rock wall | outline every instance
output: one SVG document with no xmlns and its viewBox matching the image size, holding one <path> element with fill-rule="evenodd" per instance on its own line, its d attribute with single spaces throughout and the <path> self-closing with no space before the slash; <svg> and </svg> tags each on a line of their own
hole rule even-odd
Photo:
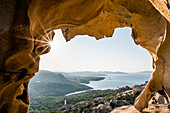
<svg viewBox="0 0 170 113">
<path fill-rule="evenodd" d="M 146 107 L 152 93 L 163 89 L 170 96 L 169 70 L 170 58 L 170 39 L 166 37 L 170 37 L 170 28 L 169 20 L 170 22 L 169 11 L 169 1 L 161 0 L 141 0 L 136 2 L 136 0 L 85 0 L 59 0 L 55 1 L 43 0 L 0 0 L 0 7 L 0 84 L 0 112 L 5 113 L 24 113 L 28 111 L 29 104 L 28 95 L 28 88 L 27 88 L 29 80 L 34 76 L 34 73 L 38 71 L 39 65 L 39 55 L 47 53 L 50 49 L 49 42 L 52 41 L 54 34 L 53 29 L 62 29 L 64 37 L 68 41 L 77 35 L 86 35 L 93 36 L 97 39 L 103 38 L 104 36 L 111 37 L 115 28 L 128 26 L 132 28 L 132 36 L 135 43 L 140 45 L 149 51 L 153 58 L 153 67 L 155 70 L 147 86 L 136 101 L 135 106 L 138 110 L 142 111 Z"/>
<path fill-rule="evenodd" d="M 169 21 L 170 21 L 170 1 L 168 0 L 149 0 L 158 11 Z"/>
</svg>

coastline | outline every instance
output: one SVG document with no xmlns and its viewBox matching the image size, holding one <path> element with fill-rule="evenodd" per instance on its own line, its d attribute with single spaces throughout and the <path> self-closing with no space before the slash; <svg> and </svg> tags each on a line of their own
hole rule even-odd
<svg viewBox="0 0 170 113">
<path fill-rule="evenodd" d="M 91 81 L 100 81 L 105 79 L 105 76 L 103 76 L 103 79 L 99 79 L 93 80 L 88 81 L 88 83 L 79 83 L 82 85 L 88 86 L 89 88 L 90 89 L 80 91 L 76 91 L 71 93 L 66 94 L 65 96 L 68 96 L 81 93 L 88 91 L 90 91 L 95 90 L 95 89 L 87 85 L 90 84 Z M 99 77 L 100 77 L 100 76 L 99 75 Z"/>
<path fill-rule="evenodd" d="M 65 96 L 74 95 L 72 94 L 77 94 L 88 91 L 95 90 L 105 90 L 109 89 L 113 90 L 126 86 L 132 87 L 133 85 L 140 84 L 144 82 L 149 80 L 150 76 L 150 73 L 146 73 L 142 72 L 141 73 L 137 73 L 121 74 L 106 74 L 108 75 L 103 78 L 105 79 L 99 80 L 89 80 L 89 83 L 81 83 L 79 84 L 85 85 L 92 88 L 93 89 L 90 89 L 79 91 L 72 92 L 65 95 Z"/>
</svg>

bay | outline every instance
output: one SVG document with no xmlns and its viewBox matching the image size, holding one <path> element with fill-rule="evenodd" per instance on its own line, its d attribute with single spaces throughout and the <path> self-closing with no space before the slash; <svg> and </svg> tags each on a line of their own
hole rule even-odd
<svg viewBox="0 0 170 113">
<path fill-rule="evenodd" d="M 84 84 L 86 85 L 93 88 L 95 90 L 101 90 L 110 89 L 114 89 L 126 86 L 130 86 L 130 87 L 134 85 L 139 85 L 145 83 L 145 81 L 149 81 L 151 74 L 152 73 L 130 73 L 128 74 L 107 74 L 107 75 L 104 80 L 98 81 L 90 81 L 90 83 L 88 84 Z"/>
<path fill-rule="evenodd" d="M 113 89 L 117 89 L 122 87 L 127 86 L 131 87 L 135 85 L 139 85 L 145 83 L 147 81 L 149 81 L 151 74 L 152 73 L 130 73 L 126 74 L 106 74 L 108 75 L 103 77 L 105 77 L 105 79 L 98 81 L 90 81 L 90 83 L 88 84 L 83 84 L 93 88 L 92 90 L 100 90 Z M 68 96 L 74 94 L 80 93 L 82 92 L 86 92 L 84 91 L 80 91 L 76 92 L 70 93 L 65 96 Z"/>
</svg>

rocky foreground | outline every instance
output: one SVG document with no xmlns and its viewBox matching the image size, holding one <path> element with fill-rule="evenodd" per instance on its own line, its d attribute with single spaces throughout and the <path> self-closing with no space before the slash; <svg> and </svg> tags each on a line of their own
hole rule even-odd
<svg viewBox="0 0 170 113">
<path fill-rule="evenodd" d="M 143 112 L 144 113 L 170 113 L 169 105 L 167 104 L 149 104 L 148 108 L 144 109 Z M 116 108 L 112 111 L 110 112 L 113 113 L 141 113 L 135 109 L 133 105 L 126 105 L 128 106 L 124 106 Z"/>
<path fill-rule="evenodd" d="M 110 113 L 108 112 L 115 113 L 140 113 L 134 108 L 133 104 L 135 99 L 145 87 L 146 86 L 146 82 L 145 84 L 137 85 L 130 87 L 127 86 L 122 88 L 116 89 L 115 92 L 117 92 L 116 96 L 112 96 L 108 98 L 106 97 L 97 97 L 90 101 L 83 101 L 79 102 L 74 105 L 67 107 L 62 107 L 59 109 L 55 111 L 58 112 L 63 112 L 84 113 Z M 158 93 L 155 93 L 152 97 L 149 103 L 149 107 L 146 109 L 144 109 L 144 112 L 147 113 L 170 113 L 170 110 L 166 98 Z M 66 102 L 65 104 L 67 104 Z"/>
</svg>

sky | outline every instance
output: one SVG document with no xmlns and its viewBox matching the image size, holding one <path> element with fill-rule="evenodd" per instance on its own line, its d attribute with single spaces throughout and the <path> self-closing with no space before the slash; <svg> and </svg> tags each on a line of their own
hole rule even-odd
<svg viewBox="0 0 170 113">
<path fill-rule="evenodd" d="M 148 71 L 152 71 L 152 59 L 149 53 L 147 50 L 138 45 L 135 44 L 131 36 L 131 29 L 126 27 L 122 28 L 119 28 L 115 29 L 113 36 L 97 40 L 93 37 L 87 36 L 88 35 L 80 36 L 76 36 L 75 38 L 68 42 L 66 42 L 61 32 L 61 30 L 55 30 L 55 34 L 53 42 L 51 44 L 51 51 L 47 54 L 41 56 L 40 65 L 40 70 L 47 70 L 55 72 L 66 72 L 87 71 L 112 71 L 131 72 Z"/>
</svg>

